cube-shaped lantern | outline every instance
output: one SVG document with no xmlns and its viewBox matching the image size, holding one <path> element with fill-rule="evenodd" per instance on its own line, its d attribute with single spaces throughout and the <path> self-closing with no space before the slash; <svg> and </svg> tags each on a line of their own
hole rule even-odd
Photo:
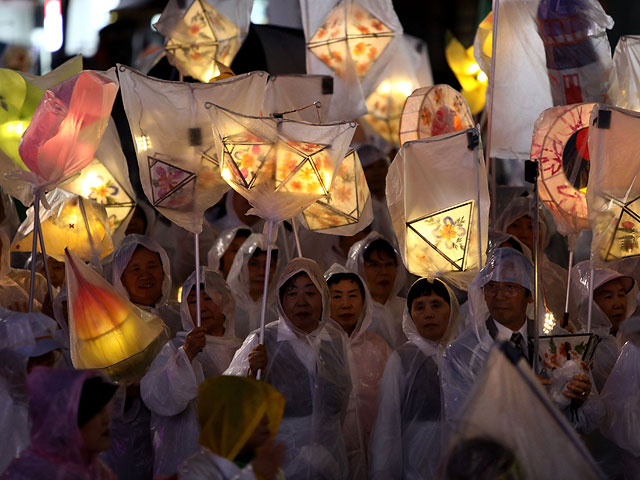
<svg viewBox="0 0 640 480">
<path fill-rule="evenodd" d="M 303 211 L 301 216 L 303 224 L 311 231 L 346 236 L 356 234 L 370 224 L 373 219 L 373 213 L 369 190 L 361 163 L 355 150 L 350 150 L 342 163 L 338 172 L 335 177 L 327 195 L 319 199 Z"/>
</svg>

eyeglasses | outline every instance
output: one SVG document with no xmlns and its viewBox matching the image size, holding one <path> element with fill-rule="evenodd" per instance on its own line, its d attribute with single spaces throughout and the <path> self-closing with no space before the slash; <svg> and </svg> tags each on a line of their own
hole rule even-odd
<svg viewBox="0 0 640 480">
<path fill-rule="evenodd" d="M 497 282 L 491 282 L 484 286 L 483 290 L 486 295 L 494 297 L 500 292 L 505 297 L 511 298 L 516 296 L 521 293 L 525 290 L 522 286 L 515 284 L 504 284 Z"/>
</svg>

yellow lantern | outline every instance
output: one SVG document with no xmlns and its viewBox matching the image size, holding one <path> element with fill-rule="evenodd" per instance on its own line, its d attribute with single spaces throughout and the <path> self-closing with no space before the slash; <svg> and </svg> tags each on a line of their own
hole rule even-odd
<svg viewBox="0 0 640 480">
<path fill-rule="evenodd" d="M 46 196 L 50 209 L 40 209 L 40 224 L 47 254 L 60 261 L 64 261 L 64 253 L 66 248 L 85 261 L 94 259 L 94 253 L 103 258 L 112 253 L 114 248 L 110 232 L 109 225 L 104 207 L 94 202 L 56 188 Z M 27 217 L 20 227 L 13 242 L 11 252 L 30 252 L 32 248 L 34 221 L 33 206 L 27 211 Z"/>
<path fill-rule="evenodd" d="M 369 190 L 360 160 L 355 150 L 350 150 L 342 163 L 338 172 L 335 177 L 327 195 L 318 200 L 303 211 L 302 220 L 305 226 L 311 231 L 347 236 L 356 234 L 370 224 L 373 219 L 373 214 Z"/>
<path fill-rule="evenodd" d="M 402 109 L 407 98 L 412 92 L 415 85 L 408 81 L 404 80 L 396 81 L 385 80 L 379 84 L 376 90 L 369 95 L 366 100 L 367 109 L 369 113 L 362 118 L 371 125 L 376 132 L 392 145 L 398 144 L 399 132 L 399 126 Z"/>
<path fill-rule="evenodd" d="M 161 319 L 141 310 L 116 292 L 114 288 L 96 272 L 67 251 L 65 259 L 68 289 L 70 344 L 71 357 L 74 367 L 78 369 L 102 369 L 115 380 L 132 380 L 141 377 L 152 360 L 167 339 L 165 328 Z"/>
<path fill-rule="evenodd" d="M 465 49 L 463 45 L 454 37 L 451 35 L 446 47 L 445 52 L 447 63 L 454 73 L 462 88 L 461 93 L 465 98 L 471 110 L 472 114 L 478 114 L 483 110 L 485 103 L 485 97 L 488 84 L 488 76 L 479 66 L 474 57 L 474 47 L 473 45 Z"/>
</svg>

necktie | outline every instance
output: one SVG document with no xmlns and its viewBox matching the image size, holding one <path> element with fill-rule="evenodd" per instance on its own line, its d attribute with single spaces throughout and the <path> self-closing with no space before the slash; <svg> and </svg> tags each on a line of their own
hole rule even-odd
<svg viewBox="0 0 640 480">
<path fill-rule="evenodd" d="M 528 359 L 527 347 L 526 342 L 522 335 L 518 332 L 514 332 L 511 337 L 510 339 L 511 343 L 512 343 L 518 348 L 525 359 L 525 360 L 529 360 Z"/>
</svg>

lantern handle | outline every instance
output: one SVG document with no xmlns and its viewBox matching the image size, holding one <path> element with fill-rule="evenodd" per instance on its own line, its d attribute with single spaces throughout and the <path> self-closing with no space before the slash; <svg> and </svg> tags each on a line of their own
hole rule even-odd
<svg viewBox="0 0 640 480">
<path fill-rule="evenodd" d="M 297 251 L 298 257 L 303 257 L 301 249 L 301 245 L 299 235 L 298 228 L 294 217 L 291 218 L 292 227 L 294 235 Z"/>
<path fill-rule="evenodd" d="M 197 309 L 196 322 L 196 326 L 199 327 L 201 326 L 201 297 L 200 284 L 201 280 L 200 275 L 200 269 L 199 246 L 199 234 L 195 232 L 194 237 L 195 259 L 196 288 L 196 305 Z"/>
<path fill-rule="evenodd" d="M 273 227 L 275 222 L 272 219 L 267 221 L 268 226 L 267 243 L 267 253 L 265 271 L 265 275 L 263 291 L 259 338 L 259 343 L 264 345 L 264 333 L 265 327 L 266 305 L 269 280 L 272 249 L 272 237 Z M 261 379 L 262 370 L 258 370 L 256 377 L 258 380 Z"/>
<path fill-rule="evenodd" d="M 35 197 L 33 205 L 34 211 L 34 225 L 32 233 L 32 257 L 30 277 L 29 294 L 28 312 L 32 313 L 33 311 L 35 277 L 35 270 L 36 264 L 35 260 L 37 253 L 39 211 L 41 189 L 37 189 L 35 193 Z"/>
<path fill-rule="evenodd" d="M 566 328 L 568 324 L 569 316 L 569 310 L 570 288 L 570 283 L 571 281 L 574 251 L 570 249 L 569 254 L 568 270 L 567 279 L 567 286 L 565 303 L 565 307 L 563 319 L 561 324 L 562 328 Z"/>
</svg>

